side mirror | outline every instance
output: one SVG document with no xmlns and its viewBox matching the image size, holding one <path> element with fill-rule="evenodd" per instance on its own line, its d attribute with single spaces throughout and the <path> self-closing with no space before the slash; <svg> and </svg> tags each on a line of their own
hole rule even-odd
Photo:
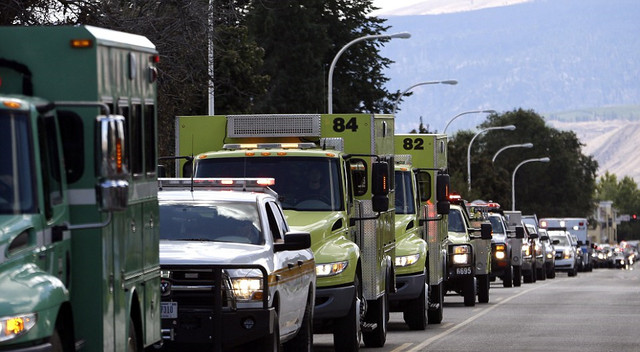
<svg viewBox="0 0 640 352">
<path fill-rule="evenodd" d="M 561 242 L 558 240 L 553 240 L 552 244 L 553 243 L 555 245 L 559 244 Z"/>
<path fill-rule="evenodd" d="M 125 210 L 128 204 L 128 200 L 129 184 L 127 180 L 130 176 L 122 157 L 127 154 L 124 135 L 125 127 L 125 120 L 124 116 L 118 115 L 102 115 L 97 117 L 96 124 L 96 141 L 100 141 L 96 149 L 96 172 L 100 180 L 96 188 L 96 197 L 100 210 L 108 212 Z"/>
<path fill-rule="evenodd" d="M 372 207 L 374 212 L 383 212 L 389 209 L 389 186 L 390 181 L 389 174 L 389 164 L 383 161 L 379 161 L 372 164 Z"/>
<path fill-rule="evenodd" d="M 540 240 L 543 241 L 547 241 L 551 238 L 548 237 L 550 236 L 544 235 L 540 237 Z"/>
<path fill-rule="evenodd" d="M 448 174 L 438 174 L 436 180 L 436 185 L 437 207 L 437 213 L 441 215 L 445 215 L 449 214 L 450 208 L 449 196 L 450 178 Z"/>
<path fill-rule="evenodd" d="M 539 237 L 537 233 L 533 233 L 529 235 L 529 238 L 534 239 L 538 239 Z"/>
<path fill-rule="evenodd" d="M 584 244 L 580 239 L 577 243 L 578 247 L 579 246 L 585 245 Z"/>
<path fill-rule="evenodd" d="M 490 224 L 485 223 L 481 224 L 481 239 L 486 240 L 491 240 L 492 238 L 492 228 L 491 224 Z"/>
<path fill-rule="evenodd" d="M 193 161 L 191 160 L 189 160 L 185 162 L 182 168 L 182 177 L 186 178 L 190 178 L 192 176 L 193 172 Z"/>
<path fill-rule="evenodd" d="M 284 242 L 274 243 L 274 251 L 279 252 L 279 251 L 294 250 L 300 250 L 310 248 L 311 244 L 311 237 L 310 233 L 306 232 L 295 232 L 287 232 L 284 237 Z"/>
<path fill-rule="evenodd" d="M 157 177 L 160 178 L 166 178 L 166 169 L 165 165 L 157 165 Z"/>
<path fill-rule="evenodd" d="M 515 229 L 515 238 L 519 239 L 523 239 L 524 237 L 524 228 L 521 226 L 517 226 Z"/>
</svg>

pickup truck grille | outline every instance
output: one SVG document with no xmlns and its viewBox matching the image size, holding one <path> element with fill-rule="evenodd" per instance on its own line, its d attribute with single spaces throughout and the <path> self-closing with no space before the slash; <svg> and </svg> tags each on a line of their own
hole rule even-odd
<svg viewBox="0 0 640 352">
<path fill-rule="evenodd" d="M 224 270 L 221 271 L 220 282 L 216 282 L 213 268 L 188 268 L 182 267 L 178 268 L 162 267 L 163 272 L 170 271 L 170 278 L 162 278 L 162 301 L 175 301 L 180 302 L 181 308 L 209 309 L 213 310 L 214 306 L 214 296 L 216 288 L 221 287 L 222 303 L 222 308 L 235 308 L 230 279 Z"/>
</svg>

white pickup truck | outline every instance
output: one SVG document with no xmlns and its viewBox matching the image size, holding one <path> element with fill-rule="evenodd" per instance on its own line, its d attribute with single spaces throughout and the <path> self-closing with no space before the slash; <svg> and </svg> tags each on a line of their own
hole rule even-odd
<svg viewBox="0 0 640 352">
<path fill-rule="evenodd" d="M 282 212 L 277 196 L 267 185 L 273 184 L 274 179 L 160 179 L 158 196 L 160 211 L 161 306 L 163 350 L 224 350 L 242 345 L 253 350 L 278 351 L 282 343 L 285 350 L 298 351 L 310 351 L 313 343 L 312 325 L 315 296 L 315 262 L 310 248 L 310 233 L 291 232 Z"/>
</svg>

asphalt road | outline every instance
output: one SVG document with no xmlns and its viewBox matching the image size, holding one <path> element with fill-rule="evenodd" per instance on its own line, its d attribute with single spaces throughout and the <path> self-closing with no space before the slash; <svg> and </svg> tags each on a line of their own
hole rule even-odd
<svg viewBox="0 0 640 352">
<path fill-rule="evenodd" d="M 425 331 L 409 331 L 403 321 L 401 313 L 391 313 L 386 345 L 382 348 L 367 348 L 362 344 L 362 350 L 403 352 L 408 351 L 558 351 L 566 352 L 640 351 L 640 264 L 628 270 L 618 269 L 596 269 L 592 272 L 578 273 L 576 278 L 560 272 L 555 278 L 511 288 L 503 288 L 500 280 L 491 284 L 490 303 L 478 304 L 474 307 L 464 307 L 462 296 L 445 296 L 444 319 L 440 325 L 429 325 Z M 314 339 L 314 351 L 333 351 L 332 336 L 327 334 L 315 334 Z"/>
</svg>

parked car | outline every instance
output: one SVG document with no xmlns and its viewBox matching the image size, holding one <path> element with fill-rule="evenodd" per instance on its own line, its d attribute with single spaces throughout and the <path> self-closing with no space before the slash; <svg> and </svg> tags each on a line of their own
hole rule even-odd
<svg viewBox="0 0 640 352">
<path fill-rule="evenodd" d="M 576 248 L 573 244 L 570 234 L 566 231 L 562 230 L 549 230 L 547 233 L 555 248 L 555 271 L 567 272 L 569 276 L 576 276 L 578 271 L 578 259 L 576 253 Z"/>
<path fill-rule="evenodd" d="M 170 350 L 213 350 L 212 345 L 222 349 L 234 348 L 241 345 L 251 349 L 276 351 L 283 342 L 285 349 L 311 351 L 313 335 L 312 326 L 315 296 L 315 262 L 310 248 L 310 233 L 290 231 L 276 193 L 256 179 L 160 179 L 159 202 L 160 214 L 161 320 L 164 348 Z M 272 184 L 274 179 L 267 179 L 266 185 Z"/>
</svg>

